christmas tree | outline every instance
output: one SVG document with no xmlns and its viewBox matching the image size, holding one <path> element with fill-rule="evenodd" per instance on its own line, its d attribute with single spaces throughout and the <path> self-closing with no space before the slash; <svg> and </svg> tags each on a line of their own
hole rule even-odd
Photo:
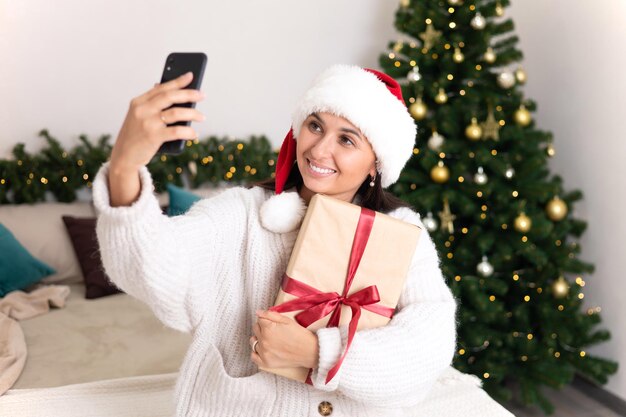
<svg viewBox="0 0 626 417">
<path fill-rule="evenodd" d="M 418 135 L 413 156 L 392 191 L 410 203 L 420 212 L 442 258 L 442 270 L 460 304 L 458 316 L 458 344 L 454 364 L 457 369 L 481 377 L 485 388 L 496 400 L 507 401 L 513 397 L 527 404 L 537 404 L 549 413 L 553 407 L 541 392 L 544 386 L 559 388 L 571 382 L 576 372 L 602 384 L 617 370 L 617 363 L 587 354 L 586 348 L 610 338 L 609 331 L 593 329 L 600 321 L 599 308 L 583 309 L 585 277 L 594 271 L 593 265 L 577 258 L 581 249 L 577 241 L 586 228 L 586 222 L 573 216 L 572 205 L 583 197 L 579 190 L 565 191 L 561 177 L 549 173 L 548 159 L 555 154 L 551 133 L 536 129 L 532 116 L 537 104 L 524 96 L 522 87 L 527 75 L 517 63 L 522 57 L 512 21 L 504 16 L 508 0 L 402 0 L 396 15 L 396 26 L 404 38 L 389 43 L 389 51 L 379 57 L 382 68 L 402 84 L 407 105 L 418 126 Z"/>
</svg>

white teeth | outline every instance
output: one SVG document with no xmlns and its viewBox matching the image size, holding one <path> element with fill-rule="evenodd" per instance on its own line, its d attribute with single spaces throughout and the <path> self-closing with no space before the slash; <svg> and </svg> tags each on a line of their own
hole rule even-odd
<svg viewBox="0 0 626 417">
<path fill-rule="evenodd" d="M 333 173 L 336 171 L 329 169 L 320 168 L 316 166 L 315 166 L 310 162 L 309 161 L 309 165 L 311 169 L 315 172 L 323 174 L 328 174 Z"/>
</svg>

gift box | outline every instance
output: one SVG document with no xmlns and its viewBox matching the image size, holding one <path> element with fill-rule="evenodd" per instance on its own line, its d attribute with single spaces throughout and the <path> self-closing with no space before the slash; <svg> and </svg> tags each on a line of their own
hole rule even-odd
<svg viewBox="0 0 626 417">
<path fill-rule="evenodd" d="M 327 382 L 333 378 L 339 368 L 357 330 L 384 326 L 390 321 L 404 286 L 411 261 L 422 230 L 417 226 L 371 210 L 327 196 L 317 194 L 312 197 L 298 235 L 274 305 L 271 309 L 293 318 L 313 332 L 324 327 L 349 325 L 348 340 L 342 356 L 328 375 Z M 266 371 L 310 384 L 311 370 L 306 368 L 260 368 Z"/>
</svg>

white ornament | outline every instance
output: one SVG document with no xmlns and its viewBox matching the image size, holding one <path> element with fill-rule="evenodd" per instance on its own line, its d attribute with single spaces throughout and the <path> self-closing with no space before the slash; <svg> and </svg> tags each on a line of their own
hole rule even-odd
<svg viewBox="0 0 626 417">
<path fill-rule="evenodd" d="M 422 219 L 422 222 L 426 228 L 428 232 L 434 232 L 438 229 L 438 225 L 437 220 L 433 217 L 432 212 L 428 212 L 428 213 L 426 217 Z"/>
<path fill-rule="evenodd" d="M 457 6 L 462 4 L 464 2 L 461 0 L 448 0 L 448 3 L 452 6 Z"/>
<path fill-rule="evenodd" d="M 443 136 L 436 131 L 434 131 L 428 141 L 428 147 L 433 150 L 438 152 L 445 141 L 445 140 L 444 136 Z"/>
<path fill-rule="evenodd" d="M 494 269 L 492 265 L 488 262 L 488 260 L 487 256 L 483 256 L 481 261 L 477 266 L 477 273 L 484 277 L 488 277 L 492 275 L 494 271 Z"/>
<path fill-rule="evenodd" d="M 474 177 L 474 180 L 477 184 L 482 185 L 486 184 L 488 180 L 488 176 L 485 174 L 482 166 L 479 166 L 477 172 Z"/>
<path fill-rule="evenodd" d="M 506 89 L 508 89 L 514 86 L 516 81 L 515 76 L 512 72 L 508 71 L 502 71 L 497 77 L 497 82 L 500 87 Z"/>
<path fill-rule="evenodd" d="M 416 66 L 407 74 L 407 79 L 410 81 L 415 82 L 419 81 L 421 79 L 421 75 L 419 72 L 419 68 L 420 67 Z"/>
<path fill-rule="evenodd" d="M 505 171 L 505 175 L 507 179 L 511 179 L 513 178 L 515 174 L 515 170 L 511 167 L 510 167 Z"/>
<path fill-rule="evenodd" d="M 479 12 L 477 12 L 475 16 L 473 18 L 470 23 L 473 28 L 477 30 L 483 30 L 486 26 L 486 20 L 484 16 Z"/>
</svg>

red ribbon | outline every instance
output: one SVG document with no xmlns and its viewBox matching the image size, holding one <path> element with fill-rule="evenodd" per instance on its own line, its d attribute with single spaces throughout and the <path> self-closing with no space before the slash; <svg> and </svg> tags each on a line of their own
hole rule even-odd
<svg viewBox="0 0 626 417">
<path fill-rule="evenodd" d="M 375 211 L 362 207 L 353 242 L 344 289 L 341 295 L 336 292 L 328 292 L 324 293 L 302 282 L 285 275 L 283 276 L 282 287 L 284 292 L 297 296 L 298 298 L 270 308 L 271 311 L 286 312 L 303 310 L 295 316 L 296 321 L 305 328 L 331 313 L 327 327 L 335 327 L 339 326 L 342 304 L 351 307 L 352 316 L 349 326 L 348 338 L 346 347 L 341 357 L 329 372 L 326 379 L 326 384 L 336 375 L 349 349 L 357 329 L 362 307 L 379 315 L 391 318 L 395 309 L 375 304 L 381 300 L 377 288 L 374 284 L 349 295 L 348 294 L 369 238 L 375 218 Z M 311 383 L 310 377 L 311 370 L 307 379 L 307 383 Z"/>
</svg>

